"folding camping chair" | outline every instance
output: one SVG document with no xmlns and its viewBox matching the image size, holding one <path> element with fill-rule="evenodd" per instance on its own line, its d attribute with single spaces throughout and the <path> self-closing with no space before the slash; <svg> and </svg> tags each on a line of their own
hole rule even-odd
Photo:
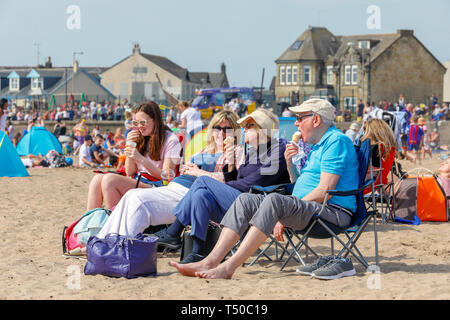
<svg viewBox="0 0 450 320">
<path fill-rule="evenodd" d="M 350 253 L 361 263 L 367 268 L 369 265 L 363 255 L 357 247 L 356 244 L 361 235 L 369 223 L 372 218 L 373 220 L 375 247 L 376 263 L 378 266 L 378 243 L 376 223 L 376 215 L 377 211 L 374 198 L 375 182 L 373 178 L 373 173 L 371 161 L 371 151 L 369 138 L 356 148 L 359 165 L 359 188 L 355 190 L 343 191 L 328 191 L 324 201 L 322 210 L 317 214 L 314 215 L 309 225 L 304 230 L 293 230 L 289 228 L 285 228 L 285 235 L 292 249 L 288 257 L 279 270 L 283 269 L 295 254 L 302 264 L 305 264 L 300 254 L 300 249 L 304 246 L 311 251 L 315 256 L 319 256 L 307 243 L 308 238 L 323 239 L 330 238 L 332 254 L 334 257 L 334 238 L 344 247 L 335 257 L 347 257 Z M 327 205 L 329 196 L 356 196 L 357 202 L 357 212 L 353 215 L 351 223 L 349 227 L 345 229 L 340 228 L 328 222 L 321 218 L 321 214 Z M 372 200 L 371 204 L 364 201 L 363 190 L 370 186 L 372 189 Z M 341 239 L 338 234 L 345 234 L 348 239 Z M 293 240 L 294 236 L 300 241 L 295 245 Z M 370 176 L 366 181 L 366 175 L 369 169 Z"/>
<path fill-rule="evenodd" d="M 393 188 L 394 182 L 393 183 L 394 177 L 393 168 L 395 160 L 395 155 L 396 151 L 394 147 L 390 151 L 388 159 L 384 161 L 380 159 L 380 167 L 376 169 L 374 168 L 372 169 L 375 177 L 376 174 L 376 181 L 374 186 L 375 190 L 374 192 L 374 197 L 376 202 L 380 207 L 380 212 L 383 224 L 389 220 L 393 221 L 393 206 L 392 204 L 394 192 Z M 364 199 L 369 202 L 373 201 L 372 200 L 372 191 L 370 186 L 364 190 Z M 389 183 L 388 179 L 389 174 L 392 176 Z M 381 146 L 381 153 L 383 153 L 383 146 Z"/>
</svg>

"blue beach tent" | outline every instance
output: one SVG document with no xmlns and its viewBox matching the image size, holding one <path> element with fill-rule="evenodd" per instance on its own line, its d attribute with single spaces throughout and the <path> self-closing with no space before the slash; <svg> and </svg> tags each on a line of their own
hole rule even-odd
<svg viewBox="0 0 450 320">
<path fill-rule="evenodd" d="M 0 131 L 0 177 L 24 177 L 29 175 L 18 154 L 15 148 L 11 142 L 9 138 L 4 132 Z"/>
<path fill-rule="evenodd" d="M 37 155 L 46 155 L 50 150 L 54 150 L 62 155 L 62 148 L 61 144 L 55 136 L 44 127 L 39 127 L 35 126 L 20 140 L 17 146 L 17 153 L 21 156 L 26 156 L 30 154 Z"/>
</svg>

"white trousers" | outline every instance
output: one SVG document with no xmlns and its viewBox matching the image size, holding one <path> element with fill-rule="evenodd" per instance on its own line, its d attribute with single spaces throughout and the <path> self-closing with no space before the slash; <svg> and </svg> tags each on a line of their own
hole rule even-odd
<svg viewBox="0 0 450 320">
<path fill-rule="evenodd" d="M 128 191 L 121 199 L 112 212 L 106 223 L 97 235 L 98 238 L 104 238 L 107 234 L 112 233 L 132 237 L 142 232 L 151 225 L 170 224 L 174 222 L 176 218 L 173 214 L 173 210 L 189 190 L 189 189 L 175 182 L 172 182 L 166 186 L 150 188 L 139 188 Z"/>
</svg>

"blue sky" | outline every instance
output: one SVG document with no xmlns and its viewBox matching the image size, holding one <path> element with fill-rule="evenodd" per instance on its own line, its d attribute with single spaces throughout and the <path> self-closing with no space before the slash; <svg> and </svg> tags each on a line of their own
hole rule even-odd
<svg viewBox="0 0 450 320">
<path fill-rule="evenodd" d="M 441 62 L 450 60 L 450 43 L 447 38 L 450 31 L 450 0 L 413 1 L 401 0 L 244 0 L 219 1 L 215 0 L 129 0 L 125 1 L 103 0 L 0 0 L 0 26 L 1 34 L 0 51 L 0 65 L 36 65 L 37 48 L 34 44 L 39 43 L 40 63 L 45 63 L 46 57 L 51 56 L 54 66 L 72 65 L 73 51 L 83 51 L 84 55 L 76 57 L 82 66 L 96 66 L 109 67 L 130 54 L 133 42 L 139 42 L 143 52 L 163 56 L 192 71 L 219 72 L 221 63 L 225 62 L 230 84 L 238 86 L 260 86 L 263 68 L 265 68 L 264 87 L 268 86 L 275 73 L 275 61 L 309 25 L 327 27 L 334 35 L 385 33 L 394 33 L 398 29 L 413 29 L 416 36 Z M 72 15 L 65 12 L 71 4 L 80 8 L 80 29 L 69 29 L 66 24 Z M 369 29 L 366 22 L 372 16 L 366 12 L 370 4 L 380 8 L 380 29 Z"/>
</svg>

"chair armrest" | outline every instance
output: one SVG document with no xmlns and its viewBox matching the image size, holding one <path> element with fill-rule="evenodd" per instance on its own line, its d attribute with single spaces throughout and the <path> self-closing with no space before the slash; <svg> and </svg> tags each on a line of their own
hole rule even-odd
<svg viewBox="0 0 450 320">
<path fill-rule="evenodd" d="M 337 190 L 330 190 L 326 193 L 329 195 L 334 196 L 332 195 L 341 196 L 349 196 L 356 195 L 360 192 L 361 192 L 373 183 L 376 182 L 372 179 L 368 180 L 367 180 L 363 186 L 357 189 L 341 191 Z"/>
<path fill-rule="evenodd" d="M 151 176 L 152 175 L 148 172 L 141 171 L 137 173 L 136 183 L 135 188 L 138 188 L 140 181 L 144 174 Z M 157 181 L 154 181 L 148 180 L 152 186 L 158 187 L 162 186 L 162 184 L 161 180 Z"/>
<path fill-rule="evenodd" d="M 294 184 L 276 184 L 278 185 L 267 186 L 265 187 L 258 185 L 251 186 L 250 191 L 250 193 L 272 193 L 274 192 L 286 194 L 291 194 L 293 189 Z"/>
</svg>

